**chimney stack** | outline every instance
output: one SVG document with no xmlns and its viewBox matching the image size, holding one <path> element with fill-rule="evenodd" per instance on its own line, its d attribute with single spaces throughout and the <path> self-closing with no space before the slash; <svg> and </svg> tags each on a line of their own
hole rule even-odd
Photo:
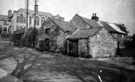
<svg viewBox="0 0 135 82">
<path fill-rule="evenodd" d="M 93 16 L 90 18 L 93 20 L 99 21 L 99 17 L 96 16 L 96 13 L 93 13 Z"/>
<path fill-rule="evenodd" d="M 12 10 L 8 10 L 8 17 L 11 17 L 12 15 Z"/>
</svg>

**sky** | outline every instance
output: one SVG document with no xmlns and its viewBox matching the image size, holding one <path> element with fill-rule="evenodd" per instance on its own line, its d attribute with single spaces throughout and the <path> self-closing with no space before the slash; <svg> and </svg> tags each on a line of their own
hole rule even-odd
<svg viewBox="0 0 135 82">
<path fill-rule="evenodd" d="M 134 33 L 135 33 L 135 0 L 38 0 L 39 10 L 40 11 L 48 12 L 54 14 L 52 15 L 56 15 L 58 14 L 63 17 L 64 17 L 66 21 L 67 21 L 71 20 L 74 15 L 77 14 L 78 14 L 85 17 L 90 18 L 91 18 L 92 14 L 93 13 L 97 13 L 97 15 L 101 21 L 105 21 L 115 23 L 124 23 L 127 28 L 127 29 L 130 33 L 130 35 Z M 14 10 L 16 10 L 20 8 L 26 8 L 26 0 L 0 0 L 0 14 L 5 14 L 6 16 L 9 9 Z M 29 9 L 34 9 L 34 0 L 29 0 Z"/>
</svg>

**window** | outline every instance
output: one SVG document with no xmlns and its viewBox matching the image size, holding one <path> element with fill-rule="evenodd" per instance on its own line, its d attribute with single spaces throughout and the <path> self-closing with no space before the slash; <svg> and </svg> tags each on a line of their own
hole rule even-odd
<svg viewBox="0 0 135 82">
<path fill-rule="evenodd" d="M 24 18 L 22 14 L 20 14 L 20 23 L 23 23 Z"/>
<path fill-rule="evenodd" d="M 29 22 L 31 26 L 32 23 L 32 17 L 29 17 Z"/>
<path fill-rule="evenodd" d="M 24 21 L 25 24 L 26 22 L 26 18 L 25 16 L 23 21 Z"/>
<path fill-rule="evenodd" d="M 19 16 L 17 16 L 17 23 L 19 23 Z"/>
<path fill-rule="evenodd" d="M 50 30 L 50 28 L 46 28 L 45 30 L 45 34 L 49 34 Z"/>
<path fill-rule="evenodd" d="M 4 25 L 8 25 L 8 21 L 6 20 L 4 20 Z"/>
</svg>

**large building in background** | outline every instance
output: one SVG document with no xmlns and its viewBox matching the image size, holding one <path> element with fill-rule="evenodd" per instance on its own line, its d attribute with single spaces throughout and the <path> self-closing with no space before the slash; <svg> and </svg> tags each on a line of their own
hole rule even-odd
<svg viewBox="0 0 135 82">
<path fill-rule="evenodd" d="M 11 30 L 10 26 L 10 22 L 8 22 L 8 16 L 6 15 L 0 15 L 0 34 L 3 33 L 10 33 L 10 28 Z"/>
<path fill-rule="evenodd" d="M 19 10 L 11 12 L 13 11 L 11 10 L 8 11 L 8 15 L 10 19 L 11 25 L 11 32 L 13 33 L 15 31 L 20 30 L 26 28 L 26 9 L 20 8 Z M 48 17 L 52 18 L 52 17 L 57 19 L 61 19 L 64 20 L 64 18 L 59 16 L 59 15 L 54 16 L 50 13 L 44 12 L 39 11 L 36 16 L 36 28 L 39 29 L 42 25 L 44 20 L 45 21 Z M 28 22 L 29 20 L 28 24 L 28 28 L 33 28 L 34 26 L 34 11 L 32 10 L 28 10 L 28 14 L 29 12 L 28 17 Z"/>
</svg>

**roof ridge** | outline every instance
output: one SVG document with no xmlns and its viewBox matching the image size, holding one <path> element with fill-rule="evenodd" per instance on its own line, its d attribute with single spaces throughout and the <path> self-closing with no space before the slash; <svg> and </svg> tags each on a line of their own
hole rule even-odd
<svg viewBox="0 0 135 82">
<path fill-rule="evenodd" d="M 53 16 L 53 14 L 49 12 L 38 11 L 38 13 L 44 13 L 49 14 Z M 21 8 L 17 10 L 17 12 L 22 9 L 23 10 L 26 12 L 27 9 L 23 8 Z M 30 9 L 28 9 L 28 12 L 30 12 L 34 13 L 34 10 Z"/>
<path fill-rule="evenodd" d="M 77 14 L 83 21 L 91 27 L 93 28 L 91 25 L 86 22 L 83 18 L 84 18 L 86 17 L 83 17 Z M 86 19 L 87 19 L 88 18 L 86 18 Z"/>
</svg>

